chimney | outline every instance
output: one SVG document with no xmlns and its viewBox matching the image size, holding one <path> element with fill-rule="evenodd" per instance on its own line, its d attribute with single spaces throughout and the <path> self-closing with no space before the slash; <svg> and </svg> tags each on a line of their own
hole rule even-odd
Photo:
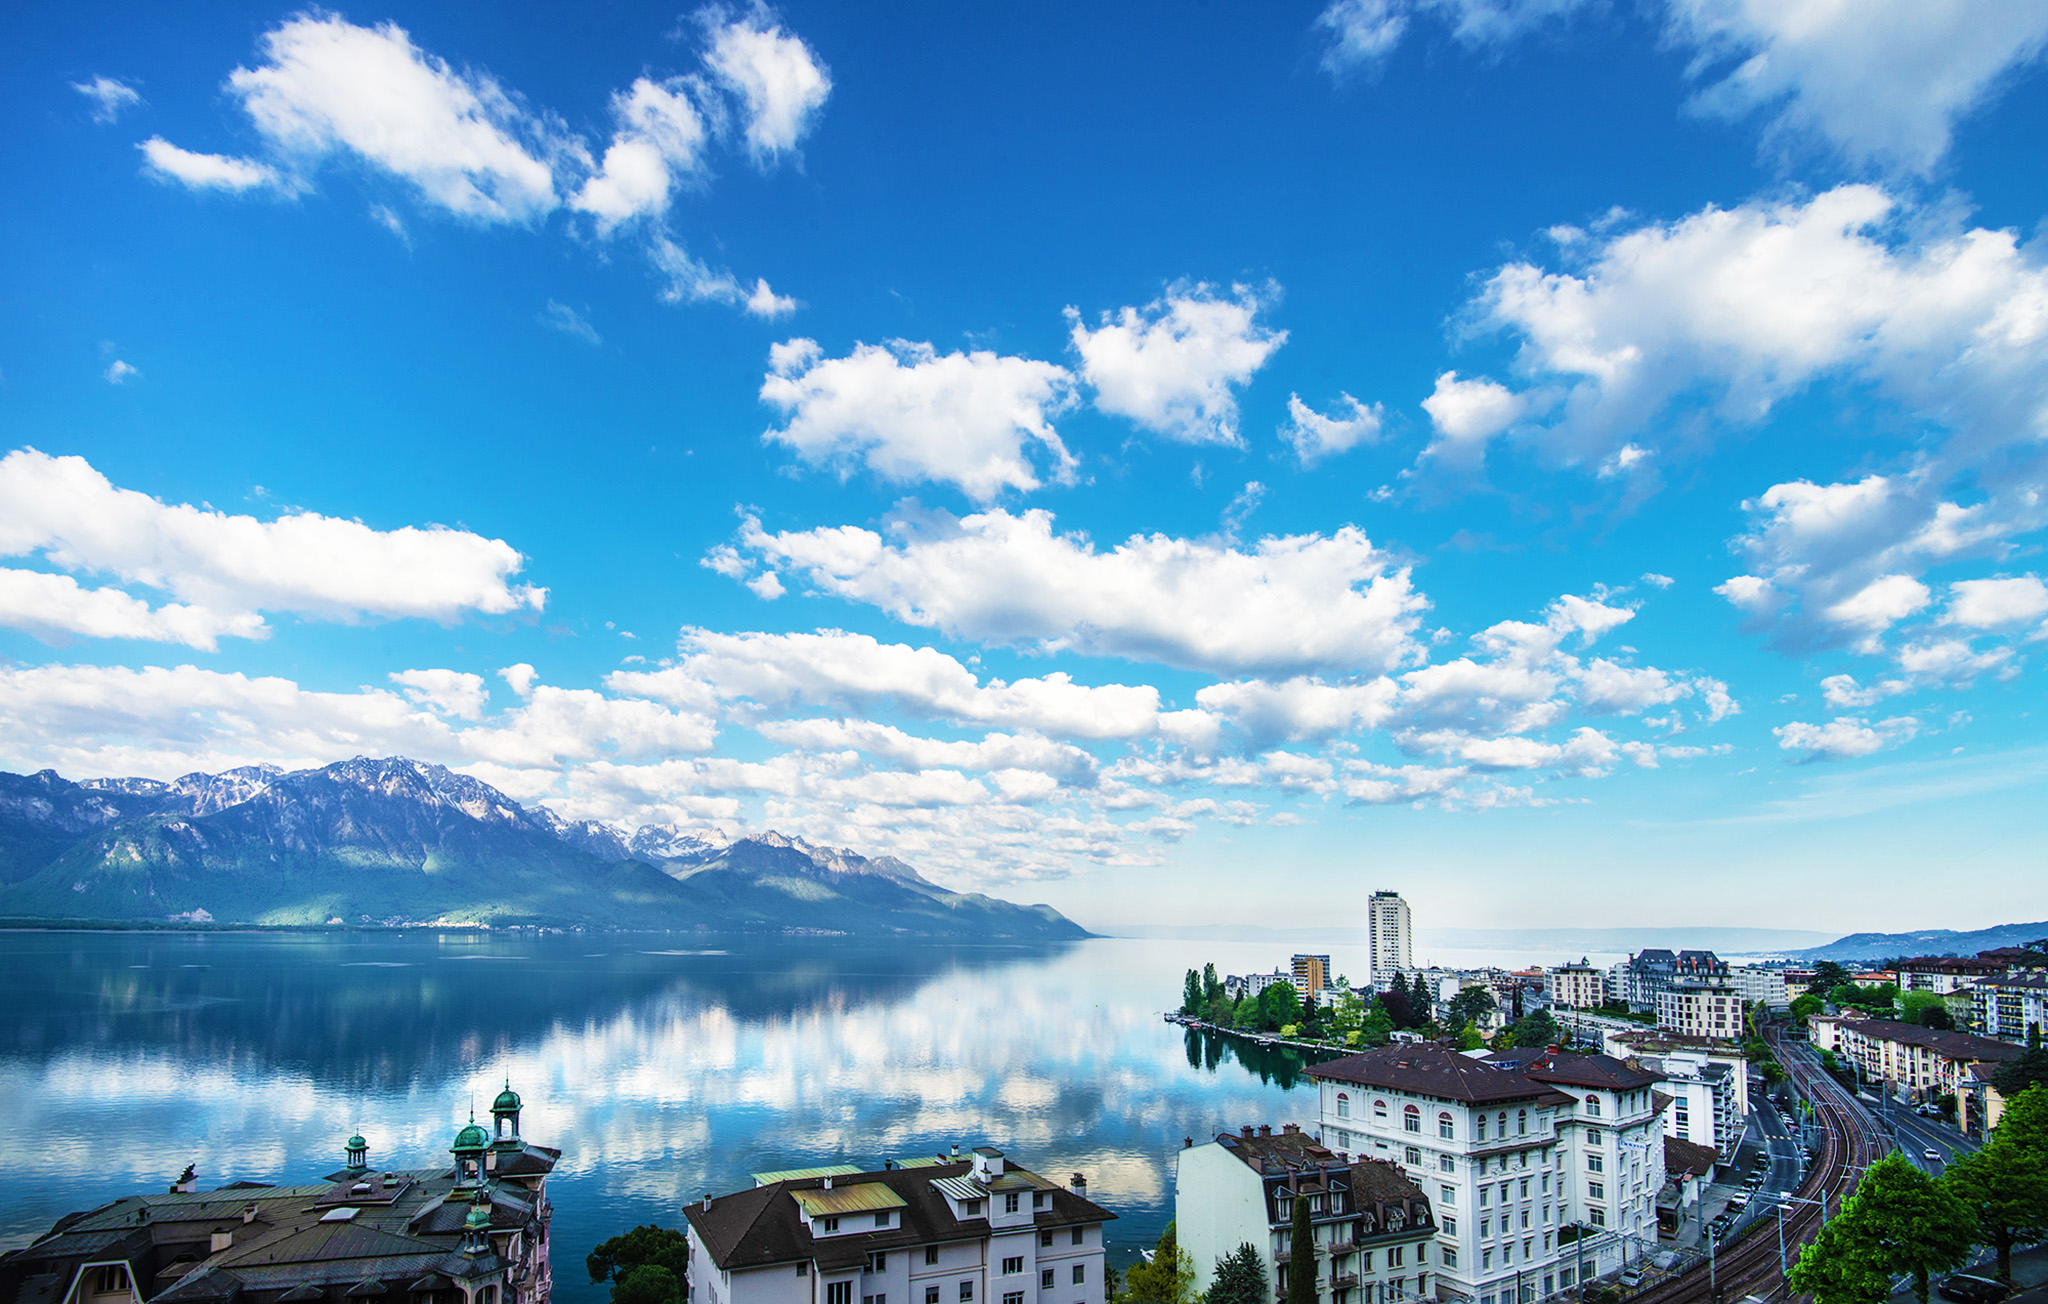
<svg viewBox="0 0 2048 1304">
<path fill-rule="evenodd" d="M 219 1253 L 232 1247 L 233 1241 L 233 1233 L 231 1228 L 216 1228 L 211 1232 L 209 1253 Z"/>
<path fill-rule="evenodd" d="M 830 1174 L 824 1176 L 823 1181 L 823 1190 L 830 1191 L 833 1187 L 833 1178 Z"/>
<path fill-rule="evenodd" d="M 1296 1135 L 1300 1130 L 1298 1125 L 1290 1122 L 1283 1125 L 1283 1135 Z"/>
<path fill-rule="evenodd" d="M 1243 1139 L 1251 1139 L 1254 1135 L 1254 1129 L 1252 1125 L 1243 1125 L 1241 1129 L 1241 1135 Z"/>
<path fill-rule="evenodd" d="M 258 1213 L 258 1206 L 253 1203 L 246 1207 L 244 1211 L 242 1220 L 245 1225 L 251 1224 L 256 1220 Z"/>
<path fill-rule="evenodd" d="M 1193 1141 L 1191 1136 L 1184 1136 L 1184 1148 L 1192 1148 Z"/>
<path fill-rule="evenodd" d="M 1261 1124 L 1258 1129 L 1259 1136 L 1264 1137 L 1271 1137 L 1271 1129 L 1270 1125 Z"/>
<path fill-rule="evenodd" d="M 959 1144 L 956 1142 L 951 1144 L 951 1158 L 956 1161 L 959 1159 Z"/>
<path fill-rule="evenodd" d="M 1072 1176 L 1070 1186 L 1074 1191 L 1082 1191 L 1086 1189 L 1087 1181 L 1085 1174 L 1076 1171 Z M 1192 1142 L 1190 1137 L 1187 1142 L 1191 1146 Z"/>
</svg>

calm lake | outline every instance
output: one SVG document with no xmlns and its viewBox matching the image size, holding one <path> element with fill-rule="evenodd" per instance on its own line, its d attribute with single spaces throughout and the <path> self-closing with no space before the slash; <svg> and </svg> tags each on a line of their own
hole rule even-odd
<svg viewBox="0 0 2048 1304">
<path fill-rule="evenodd" d="M 0 1163 L 10 1180 L 0 1215 L 0 1249 L 28 1243 L 64 1213 L 170 1183 L 192 1162 L 206 1188 L 236 1180 L 303 1181 L 341 1166 L 343 1139 L 360 1128 L 375 1166 L 441 1164 L 473 1101 L 483 1110 L 508 1076 L 525 1101 L 524 1134 L 565 1151 L 552 1183 L 557 1294 L 570 1304 L 596 1304 L 580 1260 L 596 1241 L 644 1221 L 679 1227 L 681 1203 L 748 1184 L 752 1171 L 930 1153 L 991 1143 L 1052 1178 L 1086 1173 L 1091 1197 L 1121 1215 L 1109 1231 L 1113 1263 L 1152 1243 L 1171 1214 L 1173 1157 L 1185 1135 L 1202 1139 L 1245 1122 L 1315 1122 L 1312 1096 L 1288 1097 L 1302 1062 L 1291 1056 L 1201 1042 L 1160 1018 L 1178 999 L 1184 969 L 1210 958 L 1225 972 L 1268 970 L 1288 958 L 1268 945 L 1112 940 L 1030 947 L 807 939 L 706 940 L 672 935 L 182 934 L 16 932 L 0 934 Z"/>
</svg>

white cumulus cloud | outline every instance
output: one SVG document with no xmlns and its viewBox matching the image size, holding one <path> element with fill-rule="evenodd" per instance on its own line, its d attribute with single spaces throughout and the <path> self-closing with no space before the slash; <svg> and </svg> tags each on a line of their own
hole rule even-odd
<svg viewBox="0 0 2048 1304">
<path fill-rule="evenodd" d="M 845 358 L 828 358 L 814 340 L 796 339 L 774 346 L 760 398 L 786 415 L 786 424 L 763 437 L 791 446 L 807 463 L 847 465 L 858 462 L 890 482 L 929 480 L 951 483 L 976 500 L 987 501 L 1006 489 L 1028 490 L 1040 486 L 1040 472 L 1026 450 L 1037 448 L 1055 479 L 1070 479 L 1074 462 L 1049 419 L 1070 402 L 1071 376 L 1059 365 L 981 351 L 940 354 L 929 344 L 894 340 L 887 346 L 859 345 Z"/>
<path fill-rule="evenodd" d="M 784 31 L 765 8 L 757 5 L 742 16 L 725 21 L 718 10 L 705 11 L 712 39 L 704 60 L 712 75 L 740 101 L 745 141 L 756 163 L 764 167 L 795 148 L 829 95 L 832 86 L 828 69 L 799 37 Z"/>
<path fill-rule="evenodd" d="M 614 94 L 611 107 L 618 126 L 597 171 L 584 182 L 571 201 L 573 208 L 595 215 L 600 229 L 606 231 L 632 218 L 665 213 L 675 184 L 700 169 L 707 129 L 681 82 L 660 83 L 641 76 L 628 89 Z"/>
<path fill-rule="evenodd" d="M 152 137 L 138 146 L 145 158 L 145 170 L 160 179 L 177 182 L 194 189 L 209 189 L 240 192 L 263 188 L 287 190 L 292 186 L 275 168 L 254 160 L 185 150 L 159 137 Z"/>
<path fill-rule="evenodd" d="M 1071 342 L 1081 361 L 1080 374 L 1095 390 L 1094 406 L 1184 443 L 1239 444 L 1237 393 L 1285 341 L 1288 333 L 1263 327 L 1256 318 L 1273 303 L 1277 291 L 1238 285 L 1226 297 L 1207 284 L 1180 284 L 1143 309 L 1126 306 L 1114 314 L 1104 313 L 1097 327 L 1091 330 L 1074 307 L 1067 308 Z"/>
<path fill-rule="evenodd" d="M 1306 466 L 1380 438 L 1384 408 L 1379 404 L 1367 405 L 1346 393 L 1341 395 L 1339 412 L 1331 416 L 1318 413 L 1294 393 L 1289 396 L 1289 422 L 1281 431 L 1281 436 L 1295 451 L 1298 458 Z"/>
<path fill-rule="evenodd" d="M 1880 721 L 1874 726 L 1861 718 L 1838 717 L 1824 725 L 1795 721 L 1771 730 L 1782 750 L 1795 753 L 1794 763 L 1859 758 L 1910 740 L 1918 731 L 1918 721 L 1912 717 L 1894 717 Z"/>
</svg>

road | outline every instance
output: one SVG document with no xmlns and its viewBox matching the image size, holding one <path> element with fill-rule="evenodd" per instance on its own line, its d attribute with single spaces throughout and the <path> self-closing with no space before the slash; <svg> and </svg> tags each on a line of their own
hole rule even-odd
<svg viewBox="0 0 2048 1304">
<path fill-rule="evenodd" d="M 1893 1101 L 1884 1102 L 1881 1108 L 1876 1098 L 1859 1092 L 1859 1100 L 1874 1113 L 1881 1125 L 1896 1138 L 1900 1147 L 1915 1164 L 1931 1175 L 1939 1176 L 1953 1159 L 1976 1150 L 1980 1147 L 1944 1121 L 1917 1115 Z M 1941 1157 L 1932 1161 L 1925 1156 L 1931 1149 Z"/>
</svg>

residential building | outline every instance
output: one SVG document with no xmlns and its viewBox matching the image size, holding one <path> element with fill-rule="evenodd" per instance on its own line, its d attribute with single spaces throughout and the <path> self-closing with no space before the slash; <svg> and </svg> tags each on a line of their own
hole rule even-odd
<svg viewBox="0 0 2048 1304">
<path fill-rule="evenodd" d="M 2005 1098 L 1991 1081 L 1996 1065 L 1987 1063 L 1974 1063 L 1962 1080 L 1962 1089 L 1957 1092 L 1957 1125 L 1966 1135 L 1982 1141 L 2002 1120 L 2006 1103 Z"/>
<path fill-rule="evenodd" d="M 1656 1241 L 1654 1201 L 1664 1182 L 1657 1074 L 1611 1057 L 1536 1050 L 1463 1054 L 1439 1043 L 1397 1044 L 1308 1069 L 1320 1088 L 1323 1141 L 1336 1149 L 1393 1162 L 1428 1187 L 1436 1213 L 1439 1296 L 1462 1296 L 1483 1304 L 1529 1304 L 1619 1267 L 1624 1252 L 1640 1253 Z"/>
<path fill-rule="evenodd" d="M 1884 1084 L 1885 1088 L 1902 1098 L 1926 1101 L 1939 1094 L 1961 1094 L 1970 1078 L 1973 1064 L 1994 1065 L 2020 1056 L 2023 1047 L 1967 1033 L 1929 1029 L 1917 1024 L 1837 1015 L 1815 1017 L 1813 1042 L 1817 1047 L 1833 1050 L 1840 1058 L 1856 1066 L 1863 1079 Z"/>
<path fill-rule="evenodd" d="M 2007 968 L 2001 963 L 1980 958 L 1937 957 L 1922 957 L 1901 962 L 1896 968 L 1896 983 L 1904 991 L 1924 991 L 1944 995 L 1967 988 L 1984 979 L 2004 976 Z"/>
<path fill-rule="evenodd" d="M 1292 982 L 1298 994 L 1305 1000 L 1311 995 L 1322 991 L 1329 986 L 1332 972 L 1329 956 L 1296 954 L 1291 958 Z"/>
<path fill-rule="evenodd" d="M 1263 1259 L 1269 1286 L 1282 1298 L 1287 1294 L 1294 1200 L 1307 1200 L 1316 1253 L 1315 1297 L 1320 1304 L 1380 1304 L 1393 1301 L 1435 1299 L 1436 1229 L 1430 1203 L 1422 1187 L 1390 1161 L 1340 1156 L 1291 1123 L 1275 1134 L 1269 1125 L 1221 1135 L 1208 1145 L 1189 1145 L 1180 1152 L 1175 1191 L 1176 1238 L 1195 1263 L 1197 1291 L 1207 1290 L 1219 1262 L 1243 1243 L 1255 1245 Z"/>
<path fill-rule="evenodd" d="M 1728 968 L 1725 981 L 1736 989 L 1744 1002 L 1776 1010 L 1788 1009 L 1791 999 L 1783 970 L 1769 967 L 1732 965 Z"/>
<path fill-rule="evenodd" d="M 36 1242 L 0 1257 L 0 1298 L 28 1304 L 386 1304 L 548 1304 L 552 1287 L 547 1238 L 552 1212 L 545 1185 L 561 1151 L 528 1143 L 519 1134 L 520 1099 L 508 1084 L 493 1105 L 494 1134 L 471 1121 L 453 1139 L 451 1164 L 412 1169 L 372 1169 L 364 1137 L 349 1137 L 344 1167 L 315 1182 L 274 1186 L 244 1181 L 202 1192 L 191 1170 L 168 1192 L 123 1197 L 90 1212 L 70 1214 Z"/>
<path fill-rule="evenodd" d="M 1009 1162 L 1000 1150 L 983 1147 L 964 1158 L 954 1154 L 891 1162 L 879 1171 L 846 1171 L 849 1166 L 757 1174 L 755 1187 L 686 1205 L 691 1304 L 1068 1304 L 1106 1304 L 1102 1226 L 1116 1216 L 1087 1199 L 1080 1174 L 1066 1187 Z"/>
<path fill-rule="evenodd" d="M 1375 982 L 1386 981 L 1382 976 L 1414 968 L 1410 908 L 1397 892 L 1376 890 L 1368 902 L 1368 924 L 1372 971 Z"/>
<path fill-rule="evenodd" d="M 1696 1234 L 1700 1217 L 1700 1204 L 1711 1175 L 1721 1156 L 1717 1151 L 1667 1134 L 1663 1141 L 1666 1181 L 1659 1194 L 1657 1205 L 1660 1229 L 1664 1235 L 1684 1241 L 1686 1224 L 1692 1224 Z"/>
<path fill-rule="evenodd" d="M 1748 1058 L 1734 1043 L 1705 1037 L 1645 1031 L 1638 1033 L 1606 1033 L 1609 1054 L 1636 1058 L 1647 1068 L 1665 1075 L 1660 1089 L 1673 1099 L 1662 1115 L 1664 1135 L 1729 1156 L 1740 1143 L 1748 1113 Z"/>
<path fill-rule="evenodd" d="M 1710 951 L 1684 950 L 1675 953 L 1667 949 L 1647 949 L 1612 967 L 1609 972 L 1609 994 L 1612 999 L 1626 1002 L 1634 1012 L 1653 1013 L 1657 1010 L 1657 996 L 1680 980 L 1726 981 L 1729 966 Z"/>
<path fill-rule="evenodd" d="M 1972 985 L 1975 1026 L 1986 1035 L 2010 1042 L 2025 1042 L 2031 1029 L 2039 1028 L 2048 1033 L 2048 973 L 2036 972 L 1980 979 Z"/>
<path fill-rule="evenodd" d="M 1683 1034 L 1738 1040 L 1744 1033 L 1743 997 L 1739 989 L 1724 981 L 1678 979 L 1655 994 L 1655 1007 L 1658 1026 Z"/>
<path fill-rule="evenodd" d="M 1606 973 L 1583 959 L 1575 964 L 1565 964 L 1552 969 L 1545 975 L 1546 985 L 1552 1005 L 1578 1009 L 1595 1009 L 1606 1002 Z"/>
</svg>

